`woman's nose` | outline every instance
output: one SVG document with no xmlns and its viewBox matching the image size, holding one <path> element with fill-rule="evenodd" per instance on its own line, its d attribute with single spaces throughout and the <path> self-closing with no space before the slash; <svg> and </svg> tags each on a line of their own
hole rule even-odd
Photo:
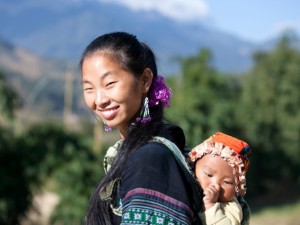
<svg viewBox="0 0 300 225">
<path fill-rule="evenodd" d="M 95 104 L 99 106 L 101 106 L 108 102 L 108 98 L 104 91 L 100 90 L 97 90 L 96 93 Z"/>
</svg>

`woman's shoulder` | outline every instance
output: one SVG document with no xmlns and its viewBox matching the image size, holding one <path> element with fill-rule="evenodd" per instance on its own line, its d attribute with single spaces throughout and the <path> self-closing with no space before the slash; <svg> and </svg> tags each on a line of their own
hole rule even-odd
<svg viewBox="0 0 300 225">
<path fill-rule="evenodd" d="M 141 157 L 149 159 L 154 159 L 165 160 L 173 157 L 172 153 L 167 146 L 162 143 L 156 142 L 149 142 L 141 146 L 133 153 L 131 157 Z"/>
<path fill-rule="evenodd" d="M 185 141 L 185 136 L 183 130 L 179 126 L 171 124 L 164 124 L 163 129 L 161 129 L 157 135 L 158 136 L 166 138 L 171 141 L 177 145 L 179 149 L 184 149 L 186 140 Z"/>
<path fill-rule="evenodd" d="M 166 145 L 158 142 L 150 142 L 141 146 L 131 154 L 126 163 L 122 175 L 122 192 L 121 196 L 124 198 L 128 191 L 138 188 L 142 188 L 157 191 L 175 199 L 181 194 L 181 201 L 190 206 L 190 200 L 186 191 L 186 179 L 181 171 L 181 167 L 171 151 Z M 170 185 L 175 188 L 170 189 Z"/>
</svg>

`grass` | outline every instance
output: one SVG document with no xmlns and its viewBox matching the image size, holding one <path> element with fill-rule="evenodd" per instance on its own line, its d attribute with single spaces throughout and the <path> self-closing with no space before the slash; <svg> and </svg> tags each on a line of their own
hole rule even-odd
<svg viewBox="0 0 300 225">
<path fill-rule="evenodd" d="M 270 225 L 268 224 L 277 225 L 300 225 L 300 201 L 298 201 L 298 202 L 286 205 L 280 206 L 273 206 L 266 208 L 259 210 L 261 211 L 253 212 L 251 216 L 250 225 Z"/>
</svg>

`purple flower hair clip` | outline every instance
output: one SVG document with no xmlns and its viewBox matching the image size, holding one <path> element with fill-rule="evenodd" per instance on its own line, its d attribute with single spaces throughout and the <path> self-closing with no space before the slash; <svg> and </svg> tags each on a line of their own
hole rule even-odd
<svg viewBox="0 0 300 225">
<path fill-rule="evenodd" d="M 168 107 L 169 105 L 170 98 L 172 97 L 172 90 L 165 85 L 164 78 L 161 76 L 159 75 L 154 78 L 153 82 L 149 95 L 149 105 L 150 107 L 158 105 L 160 101 L 162 103 L 163 107 Z"/>
</svg>

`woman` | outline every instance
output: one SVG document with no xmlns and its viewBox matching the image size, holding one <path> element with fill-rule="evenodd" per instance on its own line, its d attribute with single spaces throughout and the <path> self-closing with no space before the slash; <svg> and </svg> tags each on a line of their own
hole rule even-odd
<svg viewBox="0 0 300 225">
<path fill-rule="evenodd" d="M 139 42 L 135 36 L 124 32 L 115 32 L 98 37 L 89 44 L 83 53 L 80 63 L 82 75 L 83 93 L 86 104 L 93 112 L 103 120 L 106 130 L 113 128 L 119 129 L 121 139 L 107 151 L 104 161 L 105 176 L 99 183 L 90 200 L 84 224 L 127 224 L 131 223 L 138 224 L 192 224 L 197 217 L 193 209 L 193 201 L 191 188 L 178 163 L 170 150 L 164 144 L 153 140 L 154 137 L 161 137 L 165 140 L 175 143 L 179 149 L 183 150 L 185 143 L 185 138 L 181 129 L 175 126 L 164 123 L 163 107 L 168 106 L 171 95 L 171 90 L 165 86 L 163 77 L 157 75 L 157 68 L 153 52 L 145 43 Z"/>
</svg>

